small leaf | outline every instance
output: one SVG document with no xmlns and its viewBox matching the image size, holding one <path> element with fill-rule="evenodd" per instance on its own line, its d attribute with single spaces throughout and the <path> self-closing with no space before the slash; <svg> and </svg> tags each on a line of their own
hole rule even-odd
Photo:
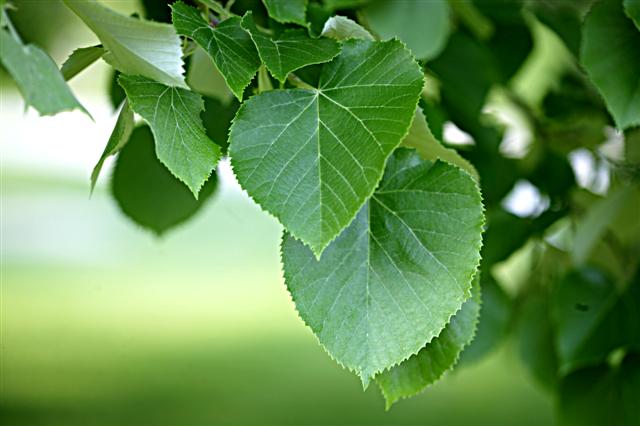
<svg viewBox="0 0 640 426">
<path fill-rule="evenodd" d="M 97 60 L 103 56 L 105 52 L 101 45 L 94 46 L 76 49 L 67 59 L 62 66 L 60 70 L 65 80 L 69 80 L 82 71 Z"/>
<path fill-rule="evenodd" d="M 373 41 L 374 37 L 364 28 L 354 21 L 348 18 L 341 16 L 333 16 L 326 21 L 322 30 L 321 36 L 332 38 L 337 40 L 356 39 L 370 40 Z"/>
<path fill-rule="evenodd" d="M 623 129 L 640 124 L 640 33 L 631 20 L 624 14 L 620 0 L 601 0 L 594 4 L 584 21 L 581 51 L 581 62 L 587 73 L 604 98 L 605 102 L 619 129 Z"/>
<path fill-rule="evenodd" d="M 376 192 L 360 211 L 355 219 L 325 251 L 318 261 L 309 248 L 285 232 L 282 244 L 282 258 L 285 281 L 300 315 L 332 357 L 359 375 L 365 385 L 378 373 L 403 361 L 417 352 L 438 335 L 470 295 L 472 280 L 479 262 L 483 217 L 480 193 L 476 183 L 467 173 L 443 162 L 423 162 L 412 150 L 400 149 L 388 160 L 385 176 Z"/>
<path fill-rule="evenodd" d="M 64 0 L 65 4 L 95 33 L 102 43 L 106 51 L 104 59 L 115 68 L 123 73 L 133 75 L 141 75 L 169 86 L 187 87 L 184 81 L 182 53 L 180 39 L 171 25 L 124 16 L 94 1 Z"/>
<path fill-rule="evenodd" d="M 408 130 L 422 86 L 422 72 L 399 41 L 381 42 L 350 40 L 343 43 L 341 54 L 322 68 L 319 88 L 270 91 L 250 98 L 239 110 L 230 131 L 230 153 L 235 174 L 243 188 L 265 209 L 278 218 L 287 230 L 310 246 L 317 255 L 348 225 L 375 188 L 382 175 L 386 159 L 398 145 Z"/>
<path fill-rule="evenodd" d="M 260 57 L 274 77 L 283 83 L 289 73 L 305 66 L 327 62 L 334 58 L 340 51 L 340 45 L 333 40 L 324 38 L 316 39 L 309 37 L 305 29 L 287 30 L 277 37 L 271 37 L 256 27 L 251 11 L 242 18 L 242 27 L 248 31 L 257 48 Z"/>
<path fill-rule="evenodd" d="M 454 367 L 462 351 L 473 339 L 478 321 L 481 302 L 479 281 L 477 273 L 472 288 L 472 297 L 465 301 L 460 309 L 442 331 L 415 355 L 379 375 L 375 379 L 385 397 L 387 409 L 394 403 L 400 399 L 412 396 L 422 391 L 435 382 L 447 371 Z"/>
<path fill-rule="evenodd" d="M 371 30 L 382 39 L 390 39 L 396 37 L 403 41 L 419 59 L 430 59 L 436 57 L 444 47 L 449 33 L 449 6 L 447 0 L 433 0 L 429 1 L 399 1 L 383 2 L 379 1 L 370 3 L 362 12 Z"/>
<path fill-rule="evenodd" d="M 186 36 L 192 39 L 199 45 L 206 50 L 234 94 L 241 102 L 245 87 L 251 82 L 260 65 L 260 60 L 255 46 L 249 35 L 241 26 L 241 18 L 235 17 L 224 20 L 213 29 L 196 9 L 179 1 L 171 5 L 173 24 L 178 34 Z"/>
<path fill-rule="evenodd" d="M 214 191 L 216 186 L 216 178 L 215 173 L 210 176 L 200 192 L 199 200 L 194 199 L 188 189 L 170 173 L 164 165 L 158 161 L 154 151 L 154 137 L 147 126 L 140 126 L 134 130 L 129 141 L 121 150 L 114 168 L 112 179 L 112 189 L 113 195 L 123 212 L 134 221 L 140 225 L 160 235 L 169 229 L 185 221 L 194 215 L 204 204 Z"/>
<path fill-rule="evenodd" d="M 121 150 L 128 141 L 134 128 L 134 115 L 127 101 L 125 100 L 122 106 L 115 125 L 103 152 L 100 158 L 94 168 L 91 175 L 91 191 L 93 191 L 104 162 L 108 157 L 115 154 Z"/>
<path fill-rule="evenodd" d="M 415 111 L 415 116 L 408 134 L 401 144 L 406 147 L 415 148 L 423 159 L 432 161 L 438 159 L 448 162 L 459 167 L 467 172 L 478 182 L 479 176 L 474 166 L 467 160 L 461 156 L 458 152 L 451 148 L 447 148 L 435 139 L 429 128 L 425 117 L 420 106 Z"/>
<path fill-rule="evenodd" d="M 31 105 L 42 115 L 53 115 L 63 111 L 78 109 L 90 115 L 74 96 L 55 63 L 45 52 L 35 45 L 23 45 L 15 39 L 4 29 L 0 29 L 0 61 L 14 79 L 27 105 Z"/>
<path fill-rule="evenodd" d="M 306 27 L 306 12 L 307 0 L 262 0 L 267 9 L 269 16 L 273 19 L 281 23 L 295 23 Z"/>
<path fill-rule="evenodd" d="M 185 183 L 197 198 L 200 189 L 215 167 L 220 157 L 220 148 L 207 137 L 199 115 L 204 108 L 201 96 L 188 90 L 164 85 L 140 76 L 120 75 L 119 82 L 126 93 L 128 101 L 133 111 L 140 115 L 151 127 L 156 143 L 156 153 L 161 162 L 179 179 Z"/>
</svg>

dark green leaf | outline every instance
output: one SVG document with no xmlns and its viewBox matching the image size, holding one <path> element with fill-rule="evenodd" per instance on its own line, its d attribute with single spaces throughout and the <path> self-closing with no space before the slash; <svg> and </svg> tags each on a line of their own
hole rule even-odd
<svg viewBox="0 0 640 426">
<path fill-rule="evenodd" d="M 270 17 L 275 20 L 282 23 L 294 23 L 305 26 L 306 24 L 306 20 L 305 16 L 306 14 L 307 0 L 262 0 L 267 10 Z"/>
</svg>

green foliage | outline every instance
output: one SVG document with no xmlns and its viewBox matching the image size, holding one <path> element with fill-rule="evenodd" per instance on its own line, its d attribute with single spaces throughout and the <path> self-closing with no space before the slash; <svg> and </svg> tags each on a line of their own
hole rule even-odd
<svg viewBox="0 0 640 426">
<path fill-rule="evenodd" d="M 333 359 L 359 375 L 365 387 L 373 378 L 381 389 L 388 406 L 427 387 L 456 365 L 475 362 L 508 339 L 515 339 L 523 366 L 558 399 L 560 424 L 632 424 L 638 416 L 640 333 L 640 149 L 640 4 L 637 0 L 523 1 L 501 0 L 412 1 L 354 0 L 267 0 L 233 1 L 197 0 L 170 4 L 143 0 L 144 16 L 158 22 L 123 16 L 96 2 L 65 0 L 65 4 L 97 35 L 101 45 L 76 49 L 60 69 L 41 49 L 21 41 L 3 2 L 0 59 L 28 103 L 44 115 L 81 107 L 65 82 L 102 58 L 115 69 L 108 92 L 115 107 L 121 106 L 115 127 L 91 176 L 92 190 L 107 156 L 118 155 L 111 179 L 112 193 L 124 214 L 159 235 L 194 215 L 215 192 L 215 165 L 223 155 L 228 156 L 239 183 L 251 198 L 284 227 L 281 254 L 285 280 L 299 313 Z M 534 186 L 542 200 L 529 212 L 516 212 L 509 201 L 522 185 Z M 465 146 L 452 146 L 455 126 L 468 134 Z M 586 179 L 580 161 L 592 161 Z M 148 124 L 135 128 L 135 113 Z"/>
</svg>

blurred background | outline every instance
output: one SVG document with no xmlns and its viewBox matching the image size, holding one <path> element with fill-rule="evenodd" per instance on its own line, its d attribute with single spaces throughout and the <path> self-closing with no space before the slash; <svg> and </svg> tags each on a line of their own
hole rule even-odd
<svg viewBox="0 0 640 426">
<path fill-rule="evenodd" d="M 388 412 L 374 384 L 363 393 L 359 380 L 330 359 L 297 315 L 283 282 L 279 260 L 280 224 L 259 209 L 239 188 L 226 161 L 220 165 L 218 191 L 193 220 L 160 238 L 137 226 L 122 215 L 109 193 L 109 162 L 92 197 L 89 193 L 89 176 L 117 119 L 106 92 L 112 76 L 107 65 L 100 61 L 69 83 L 81 102 L 87 107 L 95 121 L 78 111 L 42 118 L 33 109 L 25 111 L 21 96 L 4 70 L 0 78 L 1 294 L 1 333 L 0 424 L 9 425 L 503 425 L 542 425 L 552 423 L 553 402 L 523 370 L 509 341 L 477 363 L 470 362 L 419 396 L 399 403 Z M 97 40 L 59 1 L 16 1 L 21 11 L 11 16 L 26 41 L 39 44 L 61 65 L 74 48 L 96 44 Z M 541 201 L 524 186 L 509 196 L 513 211 L 527 214 Z M 127 14 L 140 12 L 135 1 L 105 1 L 108 6 Z M 465 137 L 452 127 L 445 136 L 451 141 Z M 517 149 L 517 127 L 506 144 Z"/>
</svg>

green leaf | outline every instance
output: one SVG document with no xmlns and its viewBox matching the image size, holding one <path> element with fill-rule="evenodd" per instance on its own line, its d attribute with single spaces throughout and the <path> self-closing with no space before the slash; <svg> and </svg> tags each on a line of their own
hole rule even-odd
<svg viewBox="0 0 640 426">
<path fill-rule="evenodd" d="M 285 31 L 277 37 L 272 37 L 257 28 L 254 22 L 252 13 L 248 12 L 242 19 L 242 27 L 248 31 L 257 48 L 260 57 L 273 76 L 282 83 L 289 73 L 307 65 L 328 62 L 340 52 L 340 46 L 336 41 L 324 38 L 314 39 L 308 36 L 307 30 L 299 29 Z"/>
<path fill-rule="evenodd" d="M 234 95 L 229 88 L 224 78 L 206 52 L 198 46 L 191 56 L 187 73 L 187 83 L 192 90 L 206 96 L 218 99 L 224 103 L 229 103 L 234 99 Z"/>
<path fill-rule="evenodd" d="M 640 398 L 640 355 L 636 353 L 628 353 L 619 365 L 610 365 L 606 364 L 577 371 L 563 380 L 560 388 L 559 409 L 559 424 L 566 426 L 594 426 L 611 425 L 630 426 L 637 425 L 640 418 L 640 406 L 638 402 Z"/>
<path fill-rule="evenodd" d="M 200 189 L 211 173 L 220 158 L 220 148 L 207 137 L 199 115 L 204 108 L 201 96 L 185 89 L 167 86 L 140 76 L 120 75 L 119 82 L 126 93 L 128 101 L 133 111 L 140 115 L 150 126 L 155 138 L 157 155 L 160 161 L 179 179 L 185 183 L 197 198 Z"/>
<path fill-rule="evenodd" d="M 189 37 L 206 50 L 234 94 L 242 102 L 244 88 L 251 82 L 260 65 L 260 60 L 254 44 L 249 35 L 241 26 L 241 18 L 235 17 L 224 20 L 213 29 L 196 9 L 179 1 L 171 5 L 173 24 L 179 34 Z"/>
<path fill-rule="evenodd" d="M 430 59 L 436 57 L 444 47 L 450 30 L 449 17 L 449 6 L 447 0 L 432 0 L 430 1 L 397 1 L 387 2 L 381 1 L 373 2 L 362 11 L 371 30 L 383 39 L 390 39 L 396 37 L 405 42 L 418 59 Z"/>
<path fill-rule="evenodd" d="M 237 111 L 240 105 L 238 101 L 234 99 L 228 103 L 224 103 L 217 99 L 205 96 L 204 101 L 205 109 L 201 115 L 207 136 L 222 148 L 223 153 L 226 153 L 228 146 L 228 132 L 231 122 Z"/>
<path fill-rule="evenodd" d="M 158 161 L 154 151 L 154 137 L 147 126 L 140 126 L 134 130 L 129 141 L 122 149 L 117 159 L 112 177 L 112 189 L 113 195 L 123 212 L 134 221 L 145 228 L 149 229 L 160 235 L 169 229 L 185 221 L 194 215 L 204 204 L 214 191 L 216 186 L 215 172 L 203 186 L 198 200 L 194 199 L 188 189 L 170 173 L 164 165 Z"/>
<path fill-rule="evenodd" d="M 422 391 L 431 384 L 435 382 L 447 371 L 454 367 L 462 351 L 473 339 L 478 321 L 481 302 L 479 281 L 477 273 L 472 288 L 472 297 L 465 301 L 460 309 L 442 331 L 415 355 L 379 375 L 375 379 L 385 397 L 387 409 L 394 403 L 400 399 L 412 396 Z"/>
<path fill-rule="evenodd" d="M 67 59 L 62 66 L 60 70 L 65 80 L 69 80 L 82 71 L 97 60 L 103 56 L 105 52 L 101 45 L 93 46 L 76 49 Z"/>
<path fill-rule="evenodd" d="M 295 23 L 306 27 L 306 17 L 305 19 L 306 12 L 307 0 L 262 0 L 267 9 L 269 16 L 273 19 L 281 23 Z"/>
<path fill-rule="evenodd" d="M 581 51 L 581 62 L 590 78 L 597 87 L 604 98 L 605 102 L 619 129 L 623 129 L 636 125 L 640 125 L 640 33 L 631 20 L 624 14 L 621 2 L 617 0 L 601 0 L 594 5 L 584 21 Z"/>
<path fill-rule="evenodd" d="M 417 352 L 438 335 L 470 295 L 472 280 L 480 259 L 481 232 L 484 221 L 480 193 L 476 183 L 467 173 L 443 162 L 424 162 L 411 150 L 399 149 L 389 159 L 384 178 L 376 192 L 360 211 L 355 219 L 325 251 L 318 261 L 309 248 L 285 231 L 282 244 L 282 258 L 285 281 L 301 317 L 317 336 L 320 342 L 334 359 L 359 375 L 366 386 L 371 378 L 383 370 L 398 364 Z"/>
<path fill-rule="evenodd" d="M 141 75 L 169 86 L 187 87 L 184 81 L 182 53 L 180 39 L 171 25 L 138 19 L 119 14 L 97 2 L 70 0 L 64 0 L 65 4 L 98 36 L 106 51 L 104 59 L 115 68 L 123 73 L 133 75 Z"/>
<path fill-rule="evenodd" d="M 38 47 L 30 44 L 25 46 L 12 37 L 6 30 L 0 28 L 0 61 L 14 79 L 27 105 L 31 105 L 42 115 L 53 115 L 63 111 L 78 109 L 90 115 L 74 96 L 55 63 L 45 52 Z"/>
<path fill-rule="evenodd" d="M 639 31 L 640 29 L 640 0 L 624 0 L 624 4 L 625 12 L 634 22 Z"/>
<path fill-rule="evenodd" d="M 373 41 L 374 37 L 364 28 L 354 21 L 346 17 L 340 16 L 333 16 L 326 21 L 322 30 L 321 36 L 332 38 L 337 40 L 356 39 L 370 40 Z"/>
<path fill-rule="evenodd" d="M 128 102 L 125 100 L 122 106 L 113 130 L 102 154 L 94 168 L 91 175 L 91 191 L 93 191 L 104 162 L 108 157 L 115 154 L 121 150 L 128 141 L 130 137 L 135 125 L 133 112 L 129 106 Z"/>
<path fill-rule="evenodd" d="M 434 137 L 429 128 L 425 116 L 419 106 L 416 110 L 414 118 L 408 134 L 402 142 L 402 146 L 413 148 L 418 152 L 423 159 L 432 161 L 438 159 L 448 162 L 459 167 L 467 172 L 477 181 L 480 179 L 474 166 L 454 149 L 445 147 Z"/>
<path fill-rule="evenodd" d="M 323 0 L 323 2 L 329 10 L 352 9 L 359 8 L 364 5 L 370 2 L 372 0 Z"/>
<path fill-rule="evenodd" d="M 399 41 L 381 42 L 350 40 L 343 43 L 342 53 L 331 62 L 323 66 L 318 89 L 275 90 L 252 97 L 240 109 L 230 130 L 230 153 L 235 174 L 243 188 L 266 210 L 276 216 L 289 232 L 309 245 L 317 255 L 348 225 L 375 188 L 382 175 L 386 159 L 398 145 L 408 130 L 422 86 L 422 72 Z"/>
</svg>

